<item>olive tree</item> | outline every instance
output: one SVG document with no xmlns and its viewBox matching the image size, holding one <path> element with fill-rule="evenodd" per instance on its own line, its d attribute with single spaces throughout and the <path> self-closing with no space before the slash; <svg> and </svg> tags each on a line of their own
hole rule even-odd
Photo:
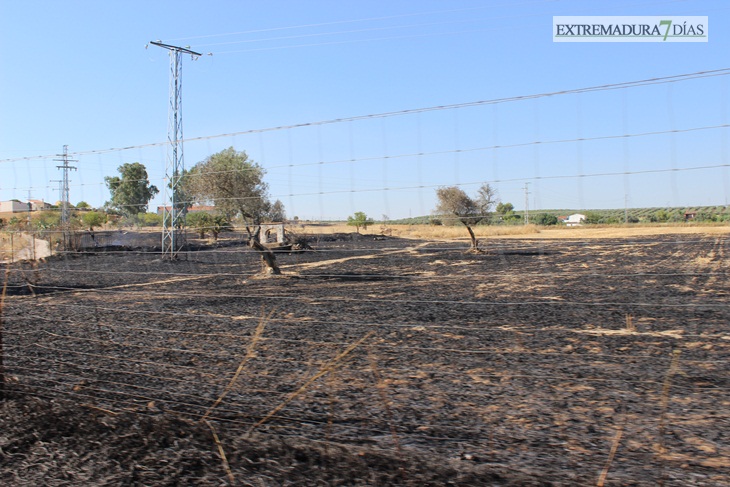
<svg viewBox="0 0 730 487">
<path fill-rule="evenodd" d="M 260 225 L 269 215 L 272 206 L 269 200 L 268 185 L 263 179 L 265 172 L 264 168 L 249 158 L 245 151 L 236 151 L 232 146 L 208 157 L 194 166 L 184 174 L 182 181 L 182 191 L 194 201 L 201 203 L 212 203 L 228 222 L 238 215 L 243 219 L 249 238 L 249 245 L 260 253 L 269 273 L 280 274 L 274 254 L 260 244 Z M 276 210 L 283 216 L 283 204 L 278 203 Z"/>
<path fill-rule="evenodd" d="M 488 184 L 484 184 L 478 189 L 476 197 L 471 197 L 463 190 L 457 186 L 441 187 L 436 190 L 438 201 L 436 213 L 445 220 L 450 219 L 458 221 L 466 227 L 471 239 L 470 251 L 478 251 L 478 243 L 472 227 L 483 221 L 488 221 L 492 208 L 496 202 L 496 191 Z"/>
<path fill-rule="evenodd" d="M 187 225 L 195 229 L 198 233 L 200 238 L 205 238 L 206 233 L 210 232 L 213 237 L 213 239 L 217 241 L 220 233 L 233 231 L 233 227 L 224 215 L 212 215 L 200 212 L 202 213 L 191 213 L 187 215 L 186 220 Z"/>
<path fill-rule="evenodd" d="M 194 201 L 200 203 L 212 203 L 218 212 L 230 220 L 237 216 L 242 218 L 250 235 L 255 231 L 255 227 L 265 219 L 271 206 L 268 194 L 268 185 L 263 180 L 266 171 L 257 163 L 251 160 L 244 151 L 239 152 L 231 147 L 212 155 L 198 163 L 185 173 L 183 180 L 184 192 Z"/>
</svg>

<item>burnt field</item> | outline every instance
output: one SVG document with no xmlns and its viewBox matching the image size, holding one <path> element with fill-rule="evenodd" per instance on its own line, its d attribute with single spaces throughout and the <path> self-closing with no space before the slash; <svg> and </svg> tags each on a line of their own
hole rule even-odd
<svg viewBox="0 0 730 487">
<path fill-rule="evenodd" d="M 467 254 L 465 243 L 346 236 L 314 242 L 316 251 L 278 256 L 283 276 L 259 277 L 259 257 L 241 244 L 201 249 L 169 263 L 150 250 L 112 248 L 8 266 L 2 313 L 6 399 L 0 408 L 0 481 L 5 485 L 437 485 L 609 485 L 730 486 L 730 306 L 726 236 L 683 235 L 626 239 L 578 240 L 487 240 L 484 254 Z"/>
</svg>

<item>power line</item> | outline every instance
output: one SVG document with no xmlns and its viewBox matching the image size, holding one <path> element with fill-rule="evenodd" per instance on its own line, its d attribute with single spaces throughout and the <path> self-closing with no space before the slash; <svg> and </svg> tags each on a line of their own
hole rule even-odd
<svg viewBox="0 0 730 487">
<path fill-rule="evenodd" d="M 266 38 L 260 39 L 250 39 L 198 45 L 198 47 L 204 47 L 262 42 L 278 40 L 285 40 L 346 34 L 369 32 L 415 27 L 431 27 L 441 25 L 447 25 L 461 23 L 477 22 L 485 19 L 462 19 L 449 21 L 389 26 L 375 27 L 342 31 L 323 32 Z M 312 46 L 378 40 L 398 38 L 406 38 L 411 36 L 400 36 L 396 37 L 391 37 L 372 39 L 362 39 L 346 41 L 337 41 L 315 44 L 308 44 L 289 46 L 279 46 L 270 48 L 254 49 L 242 51 L 227 51 L 217 52 L 214 54 L 221 54 L 241 52 L 247 52 L 272 49 L 280 49 L 296 47 L 307 47 Z M 425 35 L 437 35 L 445 33 L 431 33 Z M 471 30 L 467 31 L 460 31 L 463 33 L 474 32 Z M 413 36 L 414 37 L 424 36 L 422 34 Z"/>
<path fill-rule="evenodd" d="M 233 54 L 268 51 L 286 49 L 328 46 L 379 41 L 390 40 L 411 39 L 440 36 L 449 35 L 459 35 L 482 32 L 500 29 L 507 29 L 510 27 L 504 26 L 500 27 L 494 27 L 478 29 L 463 30 L 447 32 L 431 32 L 419 34 L 413 34 L 394 36 L 334 41 L 303 44 L 297 44 L 282 46 L 263 47 L 259 48 L 237 50 L 225 51 L 219 51 L 215 54 Z"/>
<path fill-rule="evenodd" d="M 613 90 L 634 88 L 644 86 L 678 82 L 711 77 L 730 75 L 730 68 L 722 68 L 662 77 L 650 78 L 640 80 L 557 91 L 460 103 L 426 107 L 348 117 L 255 129 L 182 139 L 181 142 L 199 141 L 277 131 L 347 122 L 359 121 L 408 115 L 435 111 L 450 110 L 470 107 L 508 103 L 573 94 Z M 168 145 L 169 141 L 113 148 L 82 151 L 69 153 L 76 156 L 114 152 Z M 48 155 L 32 156 L 2 159 L 0 163 L 52 158 Z"/>
<path fill-rule="evenodd" d="M 351 163 L 358 162 L 366 162 L 439 155 L 509 149 L 532 146 L 635 138 L 671 134 L 685 133 L 730 128 L 730 124 L 717 125 L 627 134 L 615 134 L 591 137 L 586 137 L 567 139 L 537 140 L 517 143 L 435 151 L 406 153 L 383 156 L 374 156 L 358 158 L 339 159 L 327 161 L 307 162 L 295 164 L 280 164 L 269 166 L 267 170 Z M 730 163 L 715 165 L 693 167 L 660 169 L 654 170 L 569 175 L 547 176 L 528 176 L 516 178 L 495 180 L 491 181 L 496 183 L 546 179 L 564 179 L 588 177 L 628 175 L 659 172 L 682 171 L 730 167 Z M 418 186 L 392 187 L 386 189 L 388 190 L 432 188 L 440 185 L 416 185 Z M 368 192 L 384 190 L 378 188 L 365 190 L 342 190 L 336 192 Z M 15 187 L 7 189 L 22 190 L 36 190 L 45 186 L 35 186 L 26 188 Z M 86 184 L 72 185 L 73 187 L 98 186 L 105 183 L 88 183 Z M 277 196 L 301 196 L 321 193 L 281 194 Z M 478 182 L 457 183 L 456 186 L 467 186 L 482 183 Z M 230 171 L 218 171 L 206 174 L 223 174 Z M 184 203 L 194 204 L 194 201 L 189 201 Z M 320 194 L 330 194 L 330 192 L 323 192 Z"/>
<path fill-rule="evenodd" d="M 396 15 L 343 20 L 336 21 L 302 24 L 291 26 L 278 27 L 232 32 L 218 34 L 214 34 L 168 39 L 170 41 L 178 41 L 199 39 L 221 37 L 279 31 L 335 25 L 386 20 L 435 14 L 442 14 L 467 11 L 479 10 L 487 8 L 495 8 L 500 6 L 484 6 L 454 9 L 439 10 Z M 514 4 L 506 4 L 510 6 L 514 6 Z M 536 2 L 527 2 L 531 4 Z"/>
</svg>

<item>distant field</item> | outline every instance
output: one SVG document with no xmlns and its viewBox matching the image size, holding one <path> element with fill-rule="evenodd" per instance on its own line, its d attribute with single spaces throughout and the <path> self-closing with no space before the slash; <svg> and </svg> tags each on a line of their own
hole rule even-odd
<svg viewBox="0 0 730 487">
<path fill-rule="evenodd" d="M 478 238 L 517 238 L 542 239 L 629 238 L 639 236 L 648 236 L 678 234 L 703 234 L 716 235 L 730 233 L 730 224 L 663 224 L 645 225 L 634 224 L 627 226 L 605 225 L 589 225 L 577 227 L 542 227 L 534 225 L 520 226 L 478 226 L 473 228 Z M 359 233 L 379 235 L 389 231 L 391 235 L 406 238 L 445 239 L 467 239 L 468 235 L 464 226 L 400 225 L 386 225 L 376 224 L 365 229 L 361 229 Z M 348 233 L 353 232 L 354 228 L 345 224 L 313 225 L 304 225 L 292 228 L 296 232 L 319 234 Z"/>
<path fill-rule="evenodd" d="M 475 233 L 484 246 L 490 239 L 600 239 L 629 238 L 645 236 L 680 235 L 722 235 L 730 233 L 730 224 L 679 224 L 633 224 L 628 226 L 610 225 L 587 225 L 579 227 L 569 227 L 561 226 L 543 227 L 534 225 L 498 226 L 474 226 Z M 386 225 L 376 224 L 360 230 L 361 235 L 383 235 L 402 238 L 434 240 L 468 240 L 468 234 L 464 226 L 438 226 L 423 224 L 406 225 L 402 224 Z M 47 256 L 51 248 L 41 239 L 37 240 L 36 250 L 31 247 L 31 238 L 27 233 L 9 232 L 0 232 L 0 261 L 8 260 L 29 259 Z M 326 235 L 355 233 L 355 228 L 342 223 L 305 223 L 286 227 L 291 231 L 300 235 Z M 158 227 L 146 227 L 135 230 L 126 240 L 128 245 L 147 245 L 141 241 L 133 241 L 143 235 L 159 234 L 162 229 Z M 221 234 L 220 240 L 245 239 L 245 229 L 237 228 L 235 233 Z M 125 240 L 126 230 L 118 231 L 107 231 L 117 244 Z M 104 244 L 103 230 L 97 231 L 97 240 Z M 114 235 L 120 235 L 118 240 Z"/>
</svg>

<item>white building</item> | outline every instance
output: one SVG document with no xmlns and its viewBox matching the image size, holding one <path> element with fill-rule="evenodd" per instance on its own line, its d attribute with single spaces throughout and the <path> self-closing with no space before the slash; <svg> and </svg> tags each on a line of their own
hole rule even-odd
<svg viewBox="0 0 730 487">
<path fill-rule="evenodd" d="M 16 213 L 27 212 L 30 210 L 29 203 L 25 202 L 16 201 L 15 199 L 10 201 L 0 201 L 0 213 Z"/>
<path fill-rule="evenodd" d="M 32 211 L 39 211 L 48 210 L 52 208 L 52 205 L 42 200 L 37 200 L 33 199 L 28 201 L 30 202 Z"/>
<path fill-rule="evenodd" d="M 586 215 L 576 213 L 576 214 L 569 215 L 565 221 L 566 226 L 579 226 L 586 219 Z"/>
</svg>

